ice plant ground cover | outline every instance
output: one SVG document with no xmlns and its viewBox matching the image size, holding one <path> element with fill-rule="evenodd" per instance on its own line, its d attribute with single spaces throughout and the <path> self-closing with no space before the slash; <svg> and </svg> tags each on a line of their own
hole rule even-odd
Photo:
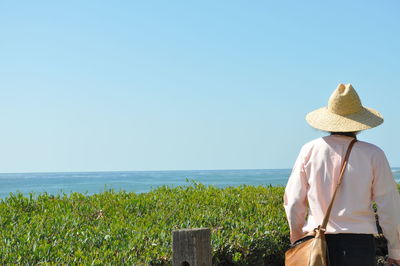
<svg viewBox="0 0 400 266">
<path fill-rule="evenodd" d="M 251 186 L 229 187 L 222 189 L 193 182 L 191 184 L 174 188 L 163 186 L 146 193 L 138 194 L 121 191 L 117 192 L 112 190 L 89 196 L 77 193 L 58 195 L 45 194 L 24 196 L 20 194 L 13 194 L 0 201 L 0 263 L 5 264 L 39 264 L 70 263 L 85 264 L 124 263 L 138 265 L 171 265 L 172 249 L 171 230 L 186 228 L 208 227 L 212 229 L 213 265 L 283 265 L 284 251 L 289 247 L 289 231 L 283 207 L 283 187 L 263 186 Z"/>
</svg>

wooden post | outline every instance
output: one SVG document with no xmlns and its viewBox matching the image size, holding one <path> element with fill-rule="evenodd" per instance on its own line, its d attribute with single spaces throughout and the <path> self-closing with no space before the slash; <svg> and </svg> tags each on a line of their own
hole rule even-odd
<svg viewBox="0 0 400 266">
<path fill-rule="evenodd" d="M 206 228 L 199 228 L 197 229 L 188 229 L 176 230 L 172 232 L 173 236 L 173 266 L 212 266 L 211 243 L 211 233 L 210 229 Z"/>
</svg>

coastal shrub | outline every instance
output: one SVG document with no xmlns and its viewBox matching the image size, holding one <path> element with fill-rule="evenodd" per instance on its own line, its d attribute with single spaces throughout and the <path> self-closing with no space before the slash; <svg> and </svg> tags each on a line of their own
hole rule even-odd
<svg viewBox="0 0 400 266">
<path fill-rule="evenodd" d="M 174 229 L 208 227 L 212 230 L 213 265 L 283 265 L 284 251 L 289 247 L 289 231 L 284 212 L 282 199 L 284 187 L 251 186 L 229 187 L 222 189 L 193 182 L 189 186 L 170 187 L 164 186 L 142 194 L 123 191 L 116 192 L 112 190 L 92 195 L 85 195 L 77 193 L 58 195 L 41 194 L 25 196 L 17 193 L 0 200 L 0 264 L 92 264 L 171 265 L 172 243 L 171 233 Z"/>
<path fill-rule="evenodd" d="M 164 186 L 143 194 L 137 194 L 123 191 L 117 192 L 110 190 L 99 194 L 87 195 L 76 193 L 60 195 L 43 194 L 36 196 L 32 194 L 26 197 L 21 194 L 13 194 L 0 201 L 0 260 L 2 264 L 44 264 L 48 263 L 95 264 L 111 263 L 116 264 L 155 265 L 171 265 L 172 247 L 171 231 L 176 229 L 206 227 L 212 228 L 213 263 L 221 265 L 275 265 L 281 263 L 283 252 L 288 245 L 288 230 L 282 205 L 283 187 L 248 186 L 232 187 L 221 189 L 196 183 L 190 185 L 172 188 Z"/>
</svg>

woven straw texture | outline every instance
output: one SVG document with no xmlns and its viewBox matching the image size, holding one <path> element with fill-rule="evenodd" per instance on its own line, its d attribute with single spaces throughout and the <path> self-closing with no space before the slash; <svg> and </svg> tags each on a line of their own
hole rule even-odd
<svg viewBox="0 0 400 266">
<path fill-rule="evenodd" d="M 369 129 L 377 126 L 383 123 L 383 117 L 379 112 L 371 108 L 363 107 L 357 93 L 354 89 L 351 84 L 339 84 L 338 86 L 329 99 L 327 107 L 323 107 L 307 114 L 306 121 L 313 127 L 320 130 L 332 132 L 354 132 Z"/>
</svg>

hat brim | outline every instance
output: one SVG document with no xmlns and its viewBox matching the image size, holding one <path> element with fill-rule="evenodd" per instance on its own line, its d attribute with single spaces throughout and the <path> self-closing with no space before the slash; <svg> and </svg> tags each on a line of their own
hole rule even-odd
<svg viewBox="0 0 400 266">
<path fill-rule="evenodd" d="M 323 107 L 307 114 L 306 121 L 313 127 L 320 130 L 331 132 L 352 132 L 364 130 L 368 129 L 373 128 L 383 123 L 384 120 L 382 115 L 377 111 L 371 108 L 363 107 L 361 111 L 359 112 L 347 115 L 340 115 L 330 112 L 327 107 Z"/>
</svg>

